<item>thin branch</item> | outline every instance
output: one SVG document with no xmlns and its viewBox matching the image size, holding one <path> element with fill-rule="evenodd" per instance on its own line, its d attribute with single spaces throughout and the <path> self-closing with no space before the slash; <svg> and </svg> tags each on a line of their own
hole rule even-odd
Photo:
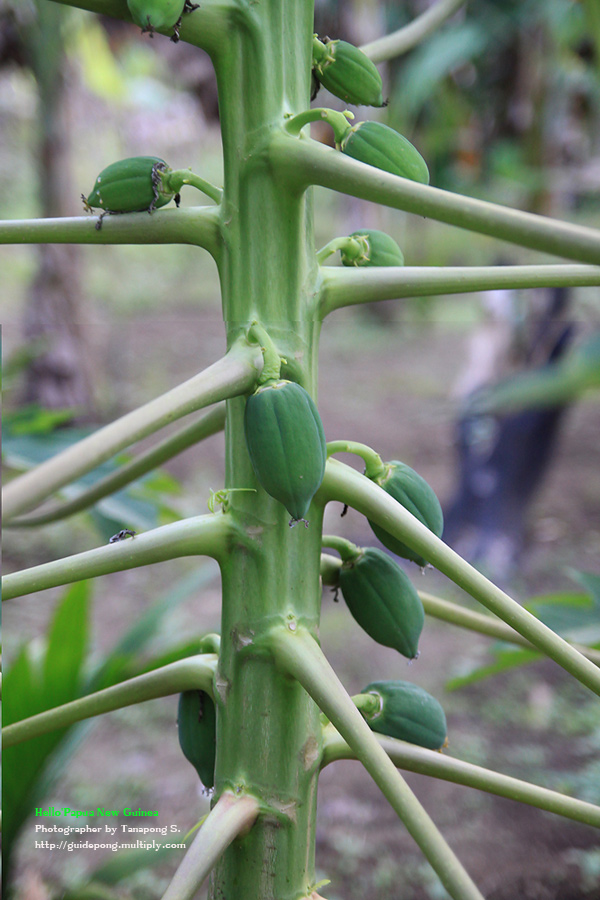
<svg viewBox="0 0 600 900">
<path fill-rule="evenodd" d="M 109 245 L 118 244 L 188 244 L 203 247 L 218 261 L 222 243 L 219 220 L 220 210 L 216 207 L 187 207 L 178 209 L 163 209 L 150 214 L 143 212 L 105 216 L 102 221 L 102 227 L 97 229 L 98 216 L 67 217 L 4 221 L 0 222 L 0 244 L 56 243 Z"/>
<path fill-rule="evenodd" d="M 437 0 L 423 13 L 407 25 L 390 34 L 364 45 L 360 48 L 373 62 L 378 63 L 386 61 L 402 55 L 419 44 L 437 29 L 461 7 L 465 4 L 466 0 Z"/>
<path fill-rule="evenodd" d="M 528 782 L 450 757 L 444 754 L 388 737 L 376 735 L 378 741 L 395 765 L 405 770 L 430 776 L 483 791 L 530 805 L 600 829 L 600 807 L 595 805 Z M 324 745 L 323 766 L 340 759 L 356 759 L 355 753 L 332 726 L 328 725 L 324 730 Z"/>
<path fill-rule="evenodd" d="M 213 694 L 213 681 L 218 659 L 217 654 L 204 654 L 177 661 L 54 708 L 6 726 L 2 730 L 3 747 L 8 747 L 24 742 L 55 730 L 68 727 L 80 721 L 145 701 L 196 689 Z"/>
<path fill-rule="evenodd" d="M 460 605 L 425 592 L 417 591 L 427 615 L 445 622 L 494 639 L 512 643 L 530 650 L 537 650 L 532 643 L 499 618 L 468 609 Z M 321 554 L 321 576 L 324 584 L 335 586 L 338 582 L 341 560 L 328 554 Z M 575 642 L 568 642 L 584 656 L 600 667 L 600 651 Z"/>
<path fill-rule="evenodd" d="M 592 264 L 600 264 L 600 231 L 509 208 L 496 204 L 453 193 L 405 179 L 353 159 L 310 138 L 292 138 L 282 130 L 274 133 L 271 139 L 270 152 L 271 160 L 285 176 L 289 184 L 302 191 L 312 185 L 318 185 L 390 207 L 428 217 L 539 251 Z"/>
<path fill-rule="evenodd" d="M 51 522 L 55 522 L 88 508 L 103 498 L 121 489 L 202 440 L 224 429 L 226 413 L 225 404 L 218 404 L 199 420 L 180 429 L 160 443 L 99 481 L 89 489 L 82 491 L 77 496 L 42 513 L 12 520 L 4 525 L 15 528 L 40 526 Z"/>
<path fill-rule="evenodd" d="M 600 266 L 555 264 L 547 265 L 464 267 L 365 267 L 361 268 L 323 267 L 321 273 L 318 313 L 321 319 L 336 309 L 358 304 L 411 297 L 482 291 L 503 288 L 523 288 L 569 286 L 583 287 L 600 285 Z"/>
<path fill-rule="evenodd" d="M 126 539 L 46 563 L 4 576 L 2 580 L 2 602 L 57 586 L 62 586 L 86 579 L 187 556 L 205 555 L 220 560 L 227 551 L 235 531 L 230 516 L 224 512 L 190 518 L 162 526 Z"/>
<path fill-rule="evenodd" d="M 185 855 L 161 900 L 192 900 L 201 884 L 216 864 L 225 850 L 235 838 L 248 831 L 254 823 L 260 811 L 259 801 L 250 794 L 234 794 L 229 791 L 224 791 L 200 828 L 198 833 Z"/>
<path fill-rule="evenodd" d="M 424 592 L 418 591 L 427 615 L 456 626 L 470 630 L 494 639 L 516 644 L 530 650 L 537 649 L 532 643 L 503 621 L 475 611 L 467 609 L 459 605 Z M 597 666 L 600 666 L 600 650 L 587 647 L 579 643 L 568 641 L 571 646 Z"/>
<path fill-rule="evenodd" d="M 16 478 L 5 487 L 3 497 L 5 520 L 30 510 L 62 487 L 76 480 L 122 450 L 183 416 L 212 404 L 247 392 L 253 387 L 262 368 L 263 358 L 259 348 L 240 337 L 223 358 L 184 383 L 102 428 L 28 472 Z"/>
<path fill-rule="evenodd" d="M 346 740 L 401 819 L 454 900 L 482 900 L 481 894 L 432 821 L 376 739 L 314 639 L 307 630 L 293 621 L 284 626 L 275 627 L 269 633 L 268 644 L 279 666 L 301 684 Z"/>
<path fill-rule="evenodd" d="M 508 624 L 582 683 L 600 696 L 600 669 L 486 578 L 438 538 L 379 486 L 352 468 L 336 460 L 328 459 L 326 466 L 325 477 L 316 498 L 327 501 L 335 499 L 353 507 L 423 556 L 435 567 Z"/>
</svg>

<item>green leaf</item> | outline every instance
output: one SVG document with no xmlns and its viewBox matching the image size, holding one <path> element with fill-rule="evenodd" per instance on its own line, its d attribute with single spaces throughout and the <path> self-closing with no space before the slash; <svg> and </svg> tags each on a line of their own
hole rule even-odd
<svg viewBox="0 0 600 900">
<path fill-rule="evenodd" d="M 489 677 L 540 659 L 542 655 L 539 651 L 523 649 L 505 650 L 497 653 L 495 661 L 487 665 L 475 667 L 464 675 L 456 676 L 445 683 L 445 690 L 452 691 L 470 685 Z"/>
<path fill-rule="evenodd" d="M 571 578 L 582 586 L 586 590 L 587 590 L 594 601 L 596 606 L 600 609 L 600 575 L 573 569 L 569 569 L 568 573 Z"/>
<path fill-rule="evenodd" d="M 555 406 L 571 402 L 576 399 L 588 389 L 600 387 L 600 332 L 594 334 L 555 363 L 546 365 L 538 369 L 512 376 L 500 381 L 496 385 L 478 393 L 473 398 L 470 408 L 478 413 L 507 413 L 540 406 Z"/>
<path fill-rule="evenodd" d="M 591 646 L 600 640 L 600 599 L 589 594 L 567 592 L 533 598 L 524 606 L 555 632 L 574 641 Z M 600 590 L 600 577 L 590 575 L 590 585 L 594 586 L 594 579 L 598 579 L 597 589 Z M 580 583 L 585 584 L 585 573 L 578 573 L 584 576 Z"/>
<path fill-rule="evenodd" d="M 68 590 L 57 607 L 51 623 L 47 640 L 36 660 L 31 645 L 22 648 L 15 662 L 6 672 L 4 687 L 3 723 L 7 725 L 77 698 L 81 693 L 81 675 L 88 634 L 88 605 L 90 590 L 87 582 L 80 582 Z M 6 872 L 10 869 L 11 854 L 17 835 L 27 818 L 42 801 L 48 786 L 48 767 L 69 729 L 61 729 L 16 746 L 5 748 L 3 756 L 4 780 L 3 852 Z"/>
<path fill-rule="evenodd" d="M 176 478 L 161 469 L 155 469 L 124 488 L 102 499 L 86 512 L 103 542 L 107 542 L 112 535 L 124 527 L 130 527 L 137 531 L 145 531 L 180 517 L 172 507 L 166 504 L 160 495 L 181 493 L 180 485 Z M 15 423 L 10 421 L 3 434 L 3 458 L 9 467 L 22 471 L 36 466 L 76 443 L 88 434 L 89 430 L 78 428 L 55 428 L 64 416 L 64 412 L 56 413 L 29 406 L 24 412 L 21 425 L 18 414 Z M 126 454 L 121 454 L 105 462 L 62 490 L 62 496 L 67 499 L 75 498 L 84 490 L 118 469 L 132 457 Z"/>
<path fill-rule="evenodd" d="M 401 79 L 403 104 L 410 115 L 414 116 L 433 95 L 440 82 L 458 65 L 463 65 L 481 53 L 486 46 L 487 40 L 484 28 L 480 24 L 470 22 L 454 27 L 448 27 L 442 32 L 435 35 L 414 52 L 412 58 L 402 71 Z"/>
<path fill-rule="evenodd" d="M 570 570 L 570 577 L 590 590 L 589 594 L 577 592 L 558 592 L 532 598 L 523 606 L 555 632 L 574 641 L 593 647 L 600 643 L 600 576 L 575 570 Z M 541 658 L 542 654 L 537 651 L 514 647 L 504 642 L 498 642 L 492 646 L 494 661 L 482 666 L 476 665 L 465 673 L 450 679 L 446 685 L 446 690 L 454 690 L 482 680 L 488 677 L 529 663 Z"/>
<path fill-rule="evenodd" d="M 89 887 L 93 886 L 94 882 L 107 885 L 117 885 L 137 872 L 148 868 L 159 863 L 163 862 L 175 854 L 183 855 L 184 849 L 176 849 L 163 845 L 174 843 L 186 843 L 184 834 L 174 833 L 165 839 L 158 848 L 149 853 L 147 849 L 129 849 L 118 851 L 110 856 L 109 860 L 97 867 L 92 873 Z"/>
<path fill-rule="evenodd" d="M 218 575 L 218 568 L 212 561 L 205 561 L 196 565 L 191 572 L 174 583 L 165 594 L 158 598 L 119 640 L 111 652 L 96 670 L 91 679 L 89 690 L 97 690 L 156 667 L 156 660 L 160 660 L 160 665 L 199 651 L 191 649 L 201 638 L 193 639 L 185 644 L 190 648 L 190 653 L 177 651 L 178 645 L 152 657 L 151 661 L 142 664 L 141 652 L 156 637 L 162 634 L 162 624 L 166 616 L 172 613 L 177 606 L 189 597 L 198 593 Z"/>
<path fill-rule="evenodd" d="M 9 446 L 11 436 L 15 438 L 27 435 L 45 435 L 53 431 L 59 426 L 70 421 L 73 417 L 73 409 L 58 410 L 54 409 L 47 409 L 36 404 L 31 404 L 3 413 L 4 443 L 9 438 Z"/>
</svg>

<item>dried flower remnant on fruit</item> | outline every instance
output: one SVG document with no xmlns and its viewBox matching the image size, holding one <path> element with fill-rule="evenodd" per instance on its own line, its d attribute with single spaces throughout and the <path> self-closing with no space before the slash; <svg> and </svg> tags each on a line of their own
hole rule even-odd
<svg viewBox="0 0 600 900">
<path fill-rule="evenodd" d="M 108 214 L 119 214 L 146 211 L 151 214 L 155 210 L 167 204 L 172 199 L 179 205 L 179 194 L 165 188 L 162 175 L 172 171 L 163 159 L 156 157 L 134 157 L 124 159 L 107 166 L 97 177 L 92 190 L 88 196 L 82 195 L 84 207 L 88 212 L 98 207 L 102 212 L 96 225 L 97 230 L 101 228 L 103 217 Z"/>
<path fill-rule="evenodd" d="M 182 4 L 181 0 L 127 0 L 127 4 L 133 20 L 141 29 L 143 33 L 148 33 L 150 38 L 154 38 L 154 32 L 163 29 L 167 30 L 172 29 L 171 40 L 176 43 L 180 38 L 179 32 L 184 14 L 189 13 L 199 8 L 199 4 L 192 3 L 191 0 L 187 0 Z"/>
</svg>

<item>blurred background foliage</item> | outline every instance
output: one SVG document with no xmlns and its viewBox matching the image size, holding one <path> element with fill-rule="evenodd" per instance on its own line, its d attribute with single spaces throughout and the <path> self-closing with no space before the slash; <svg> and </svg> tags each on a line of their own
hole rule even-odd
<svg viewBox="0 0 600 900">
<path fill-rule="evenodd" d="M 595 0 L 479 0 L 467 3 L 431 38 L 381 69 L 389 104 L 384 110 L 354 109 L 357 119 L 378 118 L 407 135 L 428 159 L 432 185 L 593 226 L 600 225 L 600 14 Z M 149 399 L 212 363 L 225 349 L 216 268 L 207 253 L 188 247 L 30 247 L 0 247 L 6 427 L 5 470 L 11 475 L 87 430 Z M 211 62 L 203 52 L 158 36 L 152 41 L 131 26 L 43 0 L 0 0 L 0 216 L 10 218 L 82 214 L 80 197 L 108 163 L 127 156 L 153 154 L 220 184 L 222 176 L 217 94 Z M 578 347 L 600 326 L 598 289 L 573 290 L 559 315 L 543 292 L 424 298 L 336 312 L 323 328 L 319 403 L 328 438 L 345 437 L 373 444 L 385 458 L 400 458 L 419 469 L 447 506 L 457 491 L 460 441 L 457 437 L 468 389 L 548 362 L 555 344 L 539 338 L 549 320 Z M 533 662 L 520 669 L 507 647 L 428 621 L 420 659 L 409 674 L 442 700 L 450 722 L 451 753 L 598 802 L 598 705 L 550 664 Z M 561 628 L 597 628 L 599 558 L 598 389 L 570 398 L 541 483 L 524 519 L 517 564 L 502 568 L 498 554 L 483 560 L 519 601 L 539 597 L 538 607 Z M 491 900 L 534 897 L 538 900 L 599 900 L 600 863 L 591 830 L 489 797 L 412 776 L 412 783 Z M 200 634 L 219 628 L 219 594 L 216 567 L 186 561 L 101 579 L 84 598 L 89 611 L 72 652 L 80 691 L 102 670 L 108 683 L 196 647 Z M 64 745 L 44 779 L 47 802 L 155 804 L 185 832 L 208 806 L 176 744 L 174 698 L 113 714 Z M 352 762 L 326 769 L 322 779 L 318 860 L 329 900 L 395 900 L 401 882 L 406 900 L 440 897 L 418 855 Z M 122 526 L 144 529 L 174 517 L 205 512 L 209 493 L 223 485 L 223 441 L 216 436 L 89 514 L 39 529 L 4 531 L 4 566 L 16 569 L 97 545 Z M 357 228 L 382 228 L 399 241 L 409 265 L 473 265 L 546 261 L 547 257 L 319 189 L 315 191 L 316 247 Z M 77 593 L 52 591 L 6 605 L 5 649 L 19 676 L 50 651 Z M 316 0 L 315 32 L 362 45 L 411 21 L 431 4 L 426 0 Z M 325 592 L 322 643 L 352 693 L 374 678 L 407 677 L 393 653 L 374 646 Z M 81 885 L 101 860 L 82 853 L 54 862 L 32 850 L 33 832 L 26 832 L 17 855 L 18 897 L 39 900 L 63 895 L 64 885 Z M 120 898 L 158 898 L 168 876 L 138 873 L 137 880 L 111 889 Z M 373 541 L 360 517 L 331 509 L 327 527 L 360 544 Z M 461 602 L 470 602 L 431 571 L 419 586 Z M 497 363 L 471 375 L 478 348 Z M 477 446 L 490 441 L 490 417 L 478 423 Z M 342 106 L 322 89 L 314 105 Z M 332 135 L 315 127 L 312 136 L 329 142 Z M 187 192 L 183 204 L 201 203 Z"/>
</svg>

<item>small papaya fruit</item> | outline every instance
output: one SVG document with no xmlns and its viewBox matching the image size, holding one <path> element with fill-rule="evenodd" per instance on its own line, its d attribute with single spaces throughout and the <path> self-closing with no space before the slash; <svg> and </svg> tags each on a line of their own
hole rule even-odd
<svg viewBox="0 0 600 900">
<path fill-rule="evenodd" d="M 259 386 L 246 402 L 244 422 L 246 442 L 252 465 L 257 479 L 266 492 L 284 505 L 294 521 L 304 520 L 312 499 L 323 479 L 326 459 L 326 447 L 323 427 L 317 408 L 307 391 L 298 383 L 277 379 Z"/>
<path fill-rule="evenodd" d="M 171 171 L 164 160 L 152 156 L 127 158 L 114 163 L 105 168 L 97 177 L 93 189 L 87 197 L 82 196 L 86 209 L 100 208 L 106 213 L 125 213 L 141 211 L 152 211 L 165 205 L 174 197 L 178 204 L 178 194 L 165 190 L 159 173 Z"/>
<path fill-rule="evenodd" d="M 181 749 L 185 757 L 195 768 L 205 788 L 214 788 L 214 776 L 216 753 L 216 708 L 213 700 L 206 692 L 198 690 L 189 690 L 181 693 L 179 698 L 178 713 L 178 736 Z"/>
<path fill-rule="evenodd" d="M 345 253 L 343 248 L 340 252 L 342 264 L 346 266 L 365 267 L 392 266 L 404 266 L 404 257 L 397 243 L 387 233 L 373 229 L 364 229 L 352 233 L 349 238 L 363 238 L 365 247 L 363 255 L 357 257 L 353 257 Z"/>
<path fill-rule="evenodd" d="M 399 461 L 394 460 L 386 464 L 385 472 L 382 476 L 372 479 L 438 537 L 443 535 L 443 513 L 438 499 L 431 487 L 414 469 Z M 427 564 L 427 560 L 398 539 L 392 536 L 379 525 L 369 520 L 373 532 L 385 547 L 400 556 L 414 562 L 423 567 Z"/>
<path fill-rule="evenodd" d="M 421 155 L 408 139 L 388 126 L 380 122 L 364 121 L 348 129 L 340 143 L 340 148 L 343 153 L 357 160 L 391 173 L 424 184 L 429 184 L 429 173 L 426 163 Z"/>
<path fill-rule="evenodd" d="M 127 4 L 133 20 L 141 29 L 143 33 L 149 33 L 150 37 L 154 37 L 154 31 L 162 29 L 174 29 L 170 39 L 176 43 L 179 39 L 179 30 L 183 14 L 198 8 L 198 4 L 194 4 L 188 0 L 144 0 L 127 0 Z"/>
<path fill-rule="evenodd" d="M 336 96 L 349 104 L 380 107 L 385 105 L 382 92 L 383 86 L 381 77 L 374 63 L 357 47 L 344 40 L 320 41 L 315 37 L 313 54 L 314 64 L 313 71 L 320 84 Z"/>
<path fill-rule="evenodd" d="M 380 644 L 393 648 L 411 660 L 418 655 L 418 643 L 424 622 L 424 607 L 410 580 L 396 562 L 379 548 L 364 548 L 357 558 L 345 560 L 340 569 L 339 584 L 344 599 L 352 615 L 365 632 Z"/>
<path fill-rule="evenodd" d="M 379 698 L 379 710 L 370 716 L 363 712 L 368 725 L 375 732 L 434 750 L 441 749 L 447 742 L 447 723 L 443 708 L 435 698 L 418 685 L 404 681 L 383 681 L 369 684 L 361 693 L 366 694 L 373 694 Z"/>
</svg>

